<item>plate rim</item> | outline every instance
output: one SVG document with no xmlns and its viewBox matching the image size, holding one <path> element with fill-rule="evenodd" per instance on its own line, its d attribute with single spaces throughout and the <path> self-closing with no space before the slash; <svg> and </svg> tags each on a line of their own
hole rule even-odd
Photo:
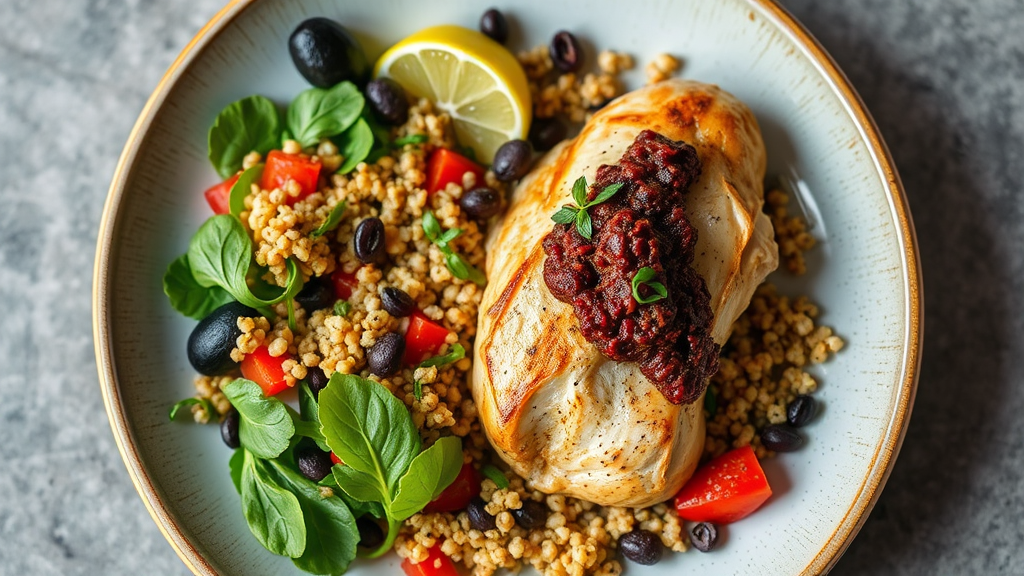
<svg viewBox="0 0 1024 576">
<path fill-rule="evenodd" d="M 750 7 L 769 19 L 797 45 L 826 79 L 850 115 L 868 147 L 871 159 L 883 181 L 896 226 L 904 275 L 907 306 L 901 377 L 897 378 L 899 395 L 884 438 L 872 458 L 870 469 L 856 498 L 826 544 L 802 571 L 801 576 L 826 573 L 837 563 L 867 519 L 889 477 L 907 431 L 918 384 L 923 333 L 923 292 L 918 244 L 906 194 L 890 153 L 872 117 L 848 79 L 825 49 L 793 15 L 774 0 L 744 0 Z M 96 362 L 103 402 L 118 450 L 135 488 L 160 531 L 182 561 L 196 576 L 215 576 L 217 572 L 195 544 L 185 534 L 163 502 L 139 455 L 122 400 L 109 336 L 110 312 L 107 302 L 111 286 L 110 266 L 125 188 L 145 136 L 158 114 L 171 89 L 210 43 L 247 8 L 258 0 L 232 0 L 203 26 L 177 56 L 152 92 L 132 129 L 116 166 L 100 220 L 92 287 L 93 313 L 92 321 Z"/>
</svg>

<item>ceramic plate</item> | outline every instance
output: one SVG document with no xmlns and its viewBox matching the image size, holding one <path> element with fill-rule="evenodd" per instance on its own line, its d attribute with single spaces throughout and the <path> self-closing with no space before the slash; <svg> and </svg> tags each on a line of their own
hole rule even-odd
<svg viewBox="0 0 1024 576">
<path fill-rule="evenodd" d="M 799 280 L 776 279 L 785 293 L 810 295 L 823 309 L 822 323 L 834 327 L 848 344 L 836 358 L 816 368 L 824 411 L 807 429 L 804 449 L 772 459 L 765 467 L 776 493 L 758 513 L 729 527 L 727 540 L 712 554 L 675 554 L 652 568 L 626 564 L 631 576 L 689 573 L 785 576 L 822 573 L 834 564 L 867 516 L 893 464 L 908 421 L 916 382 L 921 329 L 920 275 L 910 214 L 890 157 L 863 105 L 834 63 L 794 20 L 768 0 L 634 0 L 627 5 L 619 0 L 520 0 L 497 5 L 514 21 L 513 46 L 544 44 L 556 30 L 569 29 L 598 46 L 632 53 L 641 65 L 663 51 L 683 58 L 682 76 L 718 84 L 745 101 L 758 117 L 766 140 L 769 173 L 787 183 L 796 194 L 821 244 L 811 253 L 809 274 Z M 168 407 L 193 393 L 193 373 L 185 357 L 185 342 L 194 323 L 174 313 L 161 291 L 161 275 L 209 213 L 201 192 L 217 180 L 206 159 L 206 132 L 218 110 L 234 100 L 257 92 L 284 103 L 308 86 L 291 65 L 285 40 L 301 19 L 320 15 L 336 18 L 356 33 L 372 59 L 391 43 L 427 25 L 452 22 L 474 28 L 486 5 L 468 0 L 425 1 L 419 0 L 242 0 L 227 6 L 186 48 L 152 96 L 128 142 L 112 185 L 99 237 L 95 284 L 95 336 L 101 384 L 112 427 L 130 474 L 150 512 L 180 557 L 196 574 L 275 575 L 298 573 L 289 560 L 266 553 L 249 533 L 227 471 L 228 456 L 216 428 L 167 422 Z M 350 574 L 400 573 L 396 556 L 373 563 L 358 562 Z M 629 78 L 635 86 L 642 82 L 642 69 Z"/>
</svg>

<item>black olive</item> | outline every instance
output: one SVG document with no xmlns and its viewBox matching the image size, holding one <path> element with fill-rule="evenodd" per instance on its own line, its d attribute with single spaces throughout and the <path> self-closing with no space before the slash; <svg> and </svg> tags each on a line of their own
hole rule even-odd
<svg viewBox="0 0 1024 576">
<path fill-rule="evenodd" d="M 203 375 L 212 376 L 224 374 L 235 368 L 239 364 L 232 360 L 230 354 L 242 332 L 237 325 L 238 317 L 255 317 L 259 315 L 256 310 L 236 302 L 231 302 L 216 309 L 201 321 L 191 332 L 187 345 L 187 356 L 193 368 Z"/>
<path fill-rule="evenodd" d="M 321 277 L 316 279 L 312 279 L 304 285 L 302 290 L 295 297 L 295 301 L 301 305 L 303 309 L 307 311 L 307 316 L 314 311 L 331 307 L 336 299 L 333 287 Z"/>
<path fill-rule="evenodd" d="M 221 436 L 224 442 L 229 448 L 236 449 L 240 447 L 239 430 L 239 422 L 240 416 L 235 408 L 231 408 L 224 416 L 223 420 L 220 423 L 220 428 Z"/>
<path fill-rule="evenodd" d="M 370 76 L 370 66 L 365 54 L 356 39 L 341 25 L 327 18 L 318 17 L 305 20 L 295 29 L 289 39 L 289 50 L 294 64 L 302 76 L 313 85 L 322 88 L 329 88 L 345 80 L 351 81 L 362 88 Z"/>
<path fill-rule="evenodd" d="M 549 49 L 549 53 L 553 63 L 557 68 L 563 72 L 574 72 L 580 69 L 583 63 L 583 53 L 578 41 L 572 33 L 563 30 L 555 34 L 551 42 Z"/>
<path fill-rule="evenodd" d="M 696 549 L 702 552 L 709 552 L 714 548 L 717 542 L 718 534 L 716 526 L 708 522 L 702 522 L 695 525 L 691 531 L 691 543 Z"/>
<path fill-rule="evenodd" d="M 319 482 L 331 473 L 333 463 L 329 453 L 322 450 L 314 444 L 300 444 L 295 450 L 295 454 L 296 462 L 301 473 L 307 478 L 315 482 Z"/>
<path fill-rule="evenodd" d="M 482 15 L 479 25 L 480 31 L 500 44 L 504 44 L 507 40 L 509 31 L 507 21 L 502 13 L 495 8 L 491 8 Z"/>
<path fill-rule="evenodd" d="M 654 565 L 661 559 L 663 552 L 663 545 L 659 537 L 651 531 L 636 528 L 620 537 L 618 543 L 623 555 L 628 559 L 642 565 Z"/>
<path fill-rule="evenodd" d="M 400 370 L 405 349 L 405 343 L 404 338 L 401 334 L 390 332 L 378 338 L 373 346 L 366 352 L 367 363 L 372 373 L 380 377 L 391 376 Z"/>
<path fill-rule="evenodd" d="M 539 151 L 547 151 L 566 138 L 568 130 L 566 124 L 557 118 L 536 118 L 532 121 L 529 133 L 529 139 L 535 149 Z"/>
<path fill-rule="evenodd" d="M 472 528 L 483 532 L 496 529 L 496 518 L 485 510 L 486 503 L 477 495 L 467 506 L 467 511 Z"/>
<path fill-rule="evenodd" d="M 378 548 L 384 541 L 384 534 L 379 524 L 371 518 L 366 516 L 362 516 L 356 520 L 356 524 L 360 537 L 358 545 L 365 548 L 374 549 Z"/>
<path fill-rule="evenodd" d="M 396 125 L 404 124 L 407 120 L 409 106 L 404 89 L 396 82 L 388 78 L 379 78 L 368 82 L 365 91 L 367 100 L 378 118 L 387 124 Z"/>
<path fill-rule="evenodd" d="M 787 419 L 790 425 L 797 427 L 802 427 L 812 420 L 816 414 L 817 410 L 817 402 L 812 396 L 806 395 L 799 395 L 787 406 Z"/>
<path fill-rule="evenodd" d="M 473 189 L 463 195 L 459 200 L 459 205 L 464 212 L 472 218 L 480 220 L 484 220 L 499 213 L 502 207 L 501 197 L 499 193 L 491 188 L 487 187 L 483 187 Z"/>
<path fill-rule="evenodd" d="M 400 318 L 408 316 L 416 310 L 416 303 L 409 294 L 402 290 L 394 287 L 387 287 L 383 289 L 381 296 L 383 308 L 392 316 Z"/>
<path fill-rule="evenodd" d="M 803 443 L 803 439 L 795 430 L 783 425 L 772 424 L 765 427 L 760 434 L 761 441 L 765 448 L 777 452 L 790 452 L 799 449 Z"/>
<path fill-rule="evenodd" d="M 354 232 L 353 246 L 356 257 L 365 264 L 373 264 L 381 266 L 387 262 L 387 255 L 385 249 L 385 227 L 381 220 L 375 217 L 370 217 L 361 221 Z"/>
<path fill-rule="evenodd" d="M 532 159 L 532 148 L 527 140 L 517 139 L 506 142 L 496 151 L 492 165 L 492 170 L 499 181 L 508 182 L 520 178 L 526 174 L 529 170 Z"/>
<path fill-rule="evenodd" d="M 318 399 L 319 394 L 322 389 L 325 388 L 329 381 L 329 379 L 321 368 L 317 367 L 308 367 L 307 372 L 306 381 L 314 397 Z"/>
<path fill-rule="evenodd" d="M 516 523 L 521 527 L 528 530 L 543 526 L 547 521 L 548 510 L 546 506 L 533 500 L 524 500 L 521 507 L 522 508 L 510 510 Z"/>
</svg>

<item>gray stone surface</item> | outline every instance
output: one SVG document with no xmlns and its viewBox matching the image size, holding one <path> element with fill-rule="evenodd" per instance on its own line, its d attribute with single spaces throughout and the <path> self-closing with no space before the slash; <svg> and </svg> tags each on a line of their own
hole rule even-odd
<svg viewBox="0 0 1024 576">
<path fill-rule="evenodd" d="M 892 150 L 909 195 L 920 240 L 926 290 L 926 346 L 915 412 L 900 459 L 866 526 L 834 571 L 836 575 L 1024 574 L 1024 369 L 1013 360 L 1024 353 L 1020 295 L 1024 284 L 1024 8 L 1018 0 L 843 0 L 839 1 L 785 0 L 784 4 L 821 40 L 860 91 Z M 221 0 L 166 2 L 135 0 L 3 0 L 0 4 L 0 222 L 0 299 L 12 309 L 0 330 L 0 463 L 0 575 L 187 574 L 134 493 L 109 431 L 97 386 L 90 326 L 90 285 L 96 230 L 108 182 L 132 122 L 163 71 L 196 30 L 220 7 Z"/>
</svg>

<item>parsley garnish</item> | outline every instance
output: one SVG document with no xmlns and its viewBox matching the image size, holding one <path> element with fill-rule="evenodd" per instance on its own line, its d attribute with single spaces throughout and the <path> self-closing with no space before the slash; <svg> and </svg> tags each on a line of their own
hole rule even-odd
<svg viewBox="0 0 1024 576">
<path fill-rule="evenodd" d="M 423 361 L 417 366 L 422 368 L 429 367 L 440 367 L 460 360 L 465 357 L 465 348 L 460 344 L 455 342 L 452 346 L 448 354 L 435 356 Z M 418 400 L 422 400 L 422 382 L 418 380 L 414 380 L 414 397 Z"/>
<path fill-rule="evenodd" d="M 576 228 L 580 235 L 588 240 L 592 239 L 593 229 L 591 218 L 587 210 L 592 207 L 606 201 L 619 191 L 623 185 L 621 182 L 607 186 L 590 202 L 586 202 L 588 183 L 583 175 L 573 183 L 572 196 L 576 205 L 565 205 L 552 216 L 552 220 L 560 224 L 567 224 L 575 222 Z"/>
<path fill-rule="evenodd" d="M 632 294 L 635 300 L 641 304 L 649 304 L 665 298 L 669 295 L 666 288 L 663 283 L 650 281 L 657 275 L 653 268 L 649 267 L 643 267 L 636 273 L 631 282 L 632 288 Z M 640 285 L 645 285 L 650 289 L 654 291 L 654 295 L 647 297 L 640 296 L 639 289 Z"/>
<path fill-rule="evenodd" d="M 482 272 L 467 262 L 458 254 L 451 249 L 449 243 L 462 234 L 463 230 L 456 228 L 443 231 L 437 219 L 430 210 L 423 214 L 422 225 L 425 234 L 430 241 L 438 246 L 445 258 L 445 264 L 454 277 L 465 280 L 469 280 L 482 286 L 486 283 L 486 278 Z"/>
</svg>

